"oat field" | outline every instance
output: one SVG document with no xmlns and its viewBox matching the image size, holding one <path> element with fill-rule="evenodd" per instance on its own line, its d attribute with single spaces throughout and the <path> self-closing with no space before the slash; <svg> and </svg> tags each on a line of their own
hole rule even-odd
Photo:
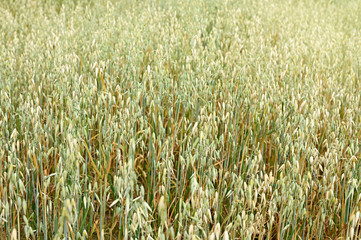
<svg viewBox="0 0 361 240">
<path fill-rule="evenodd" d="M 275 239 L 361 239 L 361 148 L 361 0 L 143 0 L 0 0 L 0 239 L 9 240 L 93 239 L 186 240 L 204 239 L 215 240 L 242 239 L 248 240 Z"/>
</svg>

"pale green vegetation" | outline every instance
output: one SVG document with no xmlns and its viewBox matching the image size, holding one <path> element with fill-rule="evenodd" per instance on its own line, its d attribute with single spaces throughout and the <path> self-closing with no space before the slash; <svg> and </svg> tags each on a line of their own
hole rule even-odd
<svg viewBox="0 0 361 240">
<path fill-rule="evenodd" d="M 212 0 L 156 1 L 54 0 L 0 0 L 0 239 L 234 239 L 360 239 L 361 184 L 360 151 L 361 125 L 361 2 L 357 0 L 342 1 L 290 0 L 261 1 L 241 0 L 218 1 Z"/>
</svg>

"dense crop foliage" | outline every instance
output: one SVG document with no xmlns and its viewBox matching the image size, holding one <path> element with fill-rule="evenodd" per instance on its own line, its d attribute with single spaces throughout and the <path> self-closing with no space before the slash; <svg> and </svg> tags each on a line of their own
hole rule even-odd
<svg viewBox="0 0 361 240">
<path fill-rule="evenodd" d="M 361 183 L 360 150 L 361 128 L 361 1 L 291 0 L 262 1 L 240 0 L 218 1 L 214 0 L 150 1 L 0 0 L 0 239 L 303 239 L 360 239 Z"/>
</svg>

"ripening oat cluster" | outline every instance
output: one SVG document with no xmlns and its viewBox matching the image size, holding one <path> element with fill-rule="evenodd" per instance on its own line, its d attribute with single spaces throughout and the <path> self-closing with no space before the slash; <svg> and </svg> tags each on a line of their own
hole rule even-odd
<svg viewBox="0 0 361 240">
<path fill-rule="evenodd" d="M 0 240 L 35 239 L 48 240 L 73 239 L 177 240 L 282 239 L 361 239 L 361 148 L 361 2 L 357 0 L 183 0 L 141 0 L 0 0 Z"/>
</svg>

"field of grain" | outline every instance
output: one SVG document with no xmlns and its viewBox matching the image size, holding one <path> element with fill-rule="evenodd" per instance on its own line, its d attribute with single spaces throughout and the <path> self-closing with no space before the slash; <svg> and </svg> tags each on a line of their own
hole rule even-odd
<svg viewBox="0 0 361 240">
<path fill-rule="evenodd" d="M 361 2 L 357 0 L 145 0 L 0 0 L 0 239 L 18 240 L 23 239 L 45 240 L 56 239 L 167 239 L 252 240 L 269 239 L 361 239 L 361 148 Z"/>
</svg>

